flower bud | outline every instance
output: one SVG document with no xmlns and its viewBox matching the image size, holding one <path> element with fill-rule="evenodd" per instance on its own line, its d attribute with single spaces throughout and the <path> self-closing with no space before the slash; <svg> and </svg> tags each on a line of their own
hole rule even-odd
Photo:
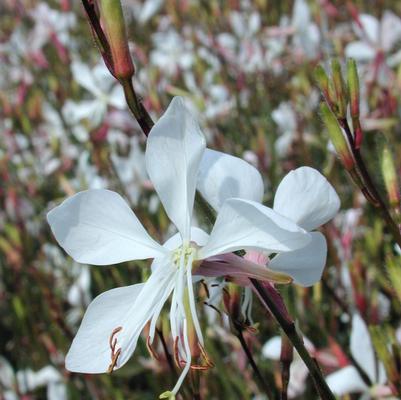
<svg viewBox="0 0 401 400">
<path fill-rule="evenodd" d="M 344 119 L 346 118 L 347 110 L 347 93 L 344 81 L 342 75 L 341 66 L 338 60 L 333 59 L 331 64 L 333 80 L 336 97 L 336 104 L 335 111 L 338 117 Z"/>
<path fill-rule="evenodd" d="M 391 207 L 398 208 L 400 204 L 400 194 L 399 190 L 396 170 L 394 160 L 392 155 L 388 147 L 384 145 L 382 153 L 381 167 L 385 185 Z"/>
<path fill-rule="evenodd" d="M 320 107 L 322 118 L 326 126 L 331 140 L 341 161 L 347 170 L 350 171 L 354 169 L 355 163 L 354 159 L 351 152 L 349 145 L 341 128 L 336 118 L 329 108 L 326 103 L 321 103 L 321 107 Z"/>
<path fill-rule="evenodd" d="M 348 59 L 347 64 L 347 76 L 348 94 L 350 102 L 350 109 L 352 118 L 359 117 L 359 100 L 360 96 L 359 81 L 356 63 L 354 59 Z"/>
<path fill-rule="evenodd" d="M 314 76 L 326 100 L 329 104 L 331 106 L 333 106 L 335 99 L 334 90 L 324 69 L 321 65 L 319 65 L 315 68 L 314 75 Z"/>
<path fill-rule="evenodd" d="M 110 48 L 112 59 L 114 76 L 118 79 L 128 79 L 132 77 L 135 71 L 133 63 L 130 55 L 126 33 L 125 24 L 120 0 L 99 0 L 101 22 L 107 38 Z"/>
</svg>

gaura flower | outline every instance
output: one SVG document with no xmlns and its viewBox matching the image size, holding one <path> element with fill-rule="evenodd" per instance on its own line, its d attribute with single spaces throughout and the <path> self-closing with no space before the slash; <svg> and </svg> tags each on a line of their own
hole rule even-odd
<svg viewBox="0 0 401 400">
<path fill-rule="evenodd" d="M 199 165 L 205 150 L 205 139 L 197 123 L 185 107 L 181 98 L 174 98 L 167 110 L 150 132 L 145 153 L 146 167 L 150 178 L 170 219 L 179 231 L 162 246 L 151 238 L 122 197 L 116 193 L 108 190 L 91 190 L 77 193 L 49 212 L 47 218 L 56 239 L 66 252 L 78 262 L 97 265 L 115 264 L 125 261 L 153 258 L 152 272 L 147 282 L 109 290 L 95 298 L 89 306 L 76 336 L 66 357 L 66 367 L 69 371 L 88 373 L 99 373 L 110 372 L 123 366 L 133 354 L 140 334 L 146 324 L 151 322 L 147 342 L 150 347 L 154 338 L 157 319 L 166 301 L 171 295 L 170 324 L 177 364 L 184 369 L 172 391 L 164 393 L 163 397 L 174 397 L 191 366 L 192 357 L 189 339 L 189 327 L 193 328 L 203 362 L 201 367 L 211 365 L 204 350 L 204 341 L 197 316 L 192 277 L 201 261 L 217 255 L 243 249 L 280 253 L 305 247 L 311 239 L 309 234 L 292 221 L 253 201 L 241 199 L 228 199 L 221 207 L 210 235 L 198 228 L 191 226 L 192 213 Z M 247 272 L 260 279 L 283 279 L 287 282 L 289 277 L 273 273 L 266 268 L 246 264 Z M 230 275 L 244 274 L 244 265 L 232 265 Z"/>
<path fill-rule="evenodd" d="M 391 395 L 391 391 L 389 387 L 385 386 L 387 379 L 384 367 L 382 363 L 377 361 L 375 353 L 368 329 L 365 323 L 359 314 L 354 314 L 352 318 L 352 322 L 350 342 L 350 348 L 351 354 L 354 359 L 369 378 L 373 386 L 369 387 L 364 381 L 355 366 L 349 365 L 327 376 L 326 380 L 330 388 L 336 396 L 341 396 L 351 393 L 363 393 L 366 398 L 382 398 Z"/>
<path fill-rule="evenodd" d="M 322 174 L 313 168 L 307 167 L 301 167 L 288 173 L 279 184 L 275 195 L 273 209 L 269 209 L 272 215 L 288 218 L 307 231 L 312 231 L 330 220 L 337 212 L 340 206 L 340 200 L 334 189 Z M 217 211 L 223 206 L 224 202 L 233 197 L 245 199 L 260 204 L 263 198 L 263 181 L 258 171 L 252 166 L 239 158 L 215 151 L 206 149 L 200 168 L 198 179 L 198 189 L 207 202 Z M 320 279 L 326 262 L 327 250 L 326 240 L 323 234 L 319 232 L 311 232 L 311 240 L 308 244 L 293 251 L 278 254 L 269 260 L 269 252 L 249 252 L 245 257 L 256 263 L 267 264 L 271 270 L 284 273 L 290 275 L 296 283 L 305 286 L 311 286 Z"/>
</svg>

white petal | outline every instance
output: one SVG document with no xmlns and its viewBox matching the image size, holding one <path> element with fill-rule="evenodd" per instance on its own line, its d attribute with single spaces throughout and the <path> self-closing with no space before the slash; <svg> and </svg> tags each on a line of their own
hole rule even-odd
<svg viewBox="0 0 401 400">
<path fill-rule="evenodd" d="M 312 241 L 304 247 L 300 249 L 289 252 L 281 253 L 275 256 L 268 265 L 270 269 L 285 273 L 291 276 L 294 280 L 294 282 L 303 286 L 310 286 L 318 282 L 321 278 L 324 267 L 326 263 L 327 251 L 327 246 L 325 236 L 319 232 L 311 232 Z"/>
<path fill-rule="evenodd" d="M 222 206 L 206 246 L 201 249 L 198 254 L 200 259 L 204 259 L 211 256 L 230 252 L 242 249 L 272 252 L 291 251 L 305 246 L 311 239 L 310 235 L 293 222 L 277 213 L 271 209 L 258 203 L 247 200 L 237 199 L 229 199 Z"/>
<path fill-rule="evenodd" d="M 337 213 L 340 206 L 340 201 L 338 196 L 334 189 L 324 176 L 314 169 L 309 167 L 301 167 L 288 173 L 280 183 L 275 195 L 273 210 L 294 221 L 303 228 L 307 230 L 312 230 L 327 222 Z"/>
<path fill-rule="evenodd" d="M 338 371 L 331 374 L 326 377 L 327 384 L 331 390 L 336 395 L 341 396 L 348 393 L 363 392 L 367 391 L 368 389 L 367 385 L 363 381 L 355 367 L 351 366 L 346 366 L 348 367 L 343 368 Z"/>
<path fill-rule="evenodd" d="M 155 125 L 148 136 L 146 152 L 146 164 L 149 175 L 169 217 L 177 227 L 185 240 L 189 239 L 189 232 L 199 165 L 205 148 L 205 139 L 196 120 L 186 108 L 181 98 L 175 97 L 164 114 Z"/>
<path fill-rule="evenodd" d="M 190 237 L 191 241 L 195 242 L 198 246 L 203 246 L 207 243 L 209 236 L 208 234 L 201 229 L 196 227 L 191 227 L 191 233 Z M 180 234 L 176 233 L 163 244 L 163 247 L 168 250 L 171 251 L 176 249 L 182 245 L 182 239 Z"/>
<path fill-rule="evenodd" d="M 47 388 L 47 400 L 67 400 L 68 398 L 66 385 L 62 382 L 50 382 Z"/>
<path fill-rule="evenodd" d="M 389 10 L 385 10 L 382 16 L 381 27 L 381 47 L 385 52 L 389 52 L 392 48 L 401 38 L 401 19 L 395 14 Z"/>
<path fill-rule="evenodd" d="M 262 349 L 262 355 L 266 358 L 268 358 L 274 360 L 280 360 L 281 352 L 281 348 L 282 338 L 279 336 L 275 336 L 267 341 L 263 346 Z"/>
<path fill-rule="evenodd" d="M 350 343 L 351 354 L 357 362 L 370 378 L 371 382 L 376 383 L 385 376 L 382 363 L 379 363 L 379 377 L 376 376 L 376 359 L 373 346 L 368 328 L 359 314 L 354 314 L 352 320 L 351 338 Z"/>
<path fill-rule="evenodd" d="M 117 108 L 118 109 L 122 110 L 126 109 L 127 105 L 122 87 L 121 85 L 115 85 L 111 91 L 111 92 L 108 99 L 109 104 Z"/>
<path fill-rule="evenodd" d="M 99 89 L 96 84 L 93 73 L 92 73 L 87 64 L 83 63 L 79 61 L 73 61 L 71 65 L 71 70 L 75 81 L 84 88 L 93 94 L 93 95 L 98 96 L 99 94 Z"/>
<path fill-rule="evenodd" d="M 116 288 L 105 292 L 96 297 L 89 306 L 84 316 L 83 320 L 66 357 L 66 368 L 72 372 L 95 373 L 102 373 L 107 371 L 111 361 L 111 350 L 109 344 L 109 340 L 114 329 L 122 326 L 121 334 L 127 331 L 126 321 L 128 317 L 128 313 L 145 284 L 138 284 L 125 287 Z M 133 353 L 135 346 L 131 348 L 123 348 L 124 353 L 128 352 Z M 115 337 L 120 341 L 120 335 L 116 333 Z M 138 332 L 137 339 L 140 332 Z"/>
<path fill-rule="evenodd" d="M 299 358 L 295 358 L 291 364 L 290 371 L 290 377 L 288 387 L 288 397 L 293 398 L 298 396 L 304 392 L 306 387 L 306 380 L 308 376 L 309 372 L 303 360 Z"/>
<path fill-rule="evenodd" d="M 201 162 L 199 171 L 197 187 L 200 192 L 205 199 L 215 210 L 219 210 L 224 201 L 229 198 L 241 198 L 258 202 L 262 202 L 264 189 L 261 175 L 254 167 L 242 159 L 223 153 L 208 149 L 206 149 Z"/>
<path fill-rule="evenodd" d="M 58 242 L 70 256 L 78 262 L 99 265 L 106 265 L 131 260 L 151 258 L 164 255 L 166 251 L 149 236 L 135 215 L 121 196 L 114 192 L 107 190 L 98 189 L 80 192 L 66 200 L 47 214 L 47 219 L 52 231 Z"/>
<path fill-rule="evenodd" d="M 4 386 L 6 388 L 10 388 L 13 384 L 14 377 L 14 373 L 12 368 L 9 362 L 4 357 L 0 355 L 0 385 Z"/>
<path fill-rule="evenodd" d="M 379 40 L 379 22 L 377 18 L 371 15 L 367 14 L 359 14 L 359 19 L 362 25 L 364 33 L 365 33 L 370 41 L 374 44 L 378 44 Z M 361 28 L 357 27 L 357 31 Z"/>
<path fill-rule="evenodd" d="M 124 365 L 134 352 L 140 334 L 147 321 L 152 318 L 159 302 L 164 302 L 172 290 L 172 275 L 171 268 L 158 267 L 146 283 L 113 289 L 103 293 L 94 299 L 87 310 L 77 334 L 66 357 L 66 368 L 72 372 L 93 373 L 103 373 L 107 371 L 111 362 L 111 351 L 109 341 L 113 331 L 119 327 L 123 328 L 114 336 L 117 340 L 116 348 L 122 350 L 116 366 L 116 370 Z"/>
<path fill-rule="evenodd" d="M 349 58 L 353 58 L 358 61 L 363 62 L 372 61 L 376 54 L 374 47 L 362 41 L 356 41 L 348 44 L 345 49 L 345 55 Z"/>
</svg>

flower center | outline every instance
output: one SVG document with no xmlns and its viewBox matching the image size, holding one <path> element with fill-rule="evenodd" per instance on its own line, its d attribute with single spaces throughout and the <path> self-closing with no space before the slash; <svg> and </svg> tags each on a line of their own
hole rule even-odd
<svg viewBox="0 0 401 400">
<path fill-rule="evenodd" d="M 191 242 L 189 243 L 185 243 L 183 244 L 175 250 L 173 251 L 172 258 L 173 265 L 178 269 L 179 269 L 181 265 L 187 266 L 190 259 L 195 260 L 197 255 L 198 247 L 195 242 Z"/>
</svg>

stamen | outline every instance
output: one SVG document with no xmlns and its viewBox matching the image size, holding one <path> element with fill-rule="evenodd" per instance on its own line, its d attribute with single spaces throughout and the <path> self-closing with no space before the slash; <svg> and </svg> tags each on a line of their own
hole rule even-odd
<svg viewBox="0 0 401 400">
<path fill-rule="evenodd" d="M 198 342 L 198 346 L 201 352 L 201 354 L 205 360 L 207 366 L 209 366 L 209 368 L 213 368 L 215 365 L 211 359 L 210 359 L 205 350 L 203 346 L 199 343 Z"/>
<path fill-rule="evenodd" d="M 184 341 L 185 351 L 187 359 L 185 363 L 185 367 L 182 372 L 175 386 L 172 391 L 173 394 L 177 394 L 190 368 L 191 358 L 190 346 L 189 344 L 187 328 L 187 322 L 185 318 L 184 320 L 183 327 Z"/>
<path fill-rule="evenodd" d="M 202 284 L 202 285 L 206 293 L 206 296 L 209 300 L 210 298 L 210 293 L 207 285 L 205 281 L 203 280 L 202 279 L 200 283 Z"/>
<path fill-rule="evenodd" d="M 192 266 L 193 256 L 192 253 L 189 257 L 188 262 L 186 267 L 187 273 L 187 283 L 189 298 L 189 302 L 191 314 L 195 330 L 199 341 L 202 346 L 204 345 L 203 337 L 199 321 L 197 315 L 194 294 L 193 290 L 192 275 Z"/>
<path fill-rule="evenodd" d="M 151 343 L 151 339 L 150 336 L 148 336 L 146 342 L 147 349 L 150 354 L 152 358 L 158 361 L 160 360 L 158 355 L 153 348 Z"/>
<path fill-rule="evenodd" d="M 179 348 L 178 344 L 179 337 L 177 336 L 174 341 L 174 359 L 177 367 L 179 368 L 183 368 L 184 365 L 185 367 L 185 361 L 181 360 L 179 354 Z"/>
<path fill-rule="evenodd" d="M 109 344 L 111 351 L 111 362 L 109 366 L 107 371 L 108 373 L 112 373 L 117 363 L 117 362 L 122 350 L 123 349 L 119 348 L 116 353 L 115 349 L 117 344 L 117 338 L 114 336 L 124 328 L 120 327 L 122 326 L 118 327 L 113 330 L 109 339 Z"/>
</svg>

